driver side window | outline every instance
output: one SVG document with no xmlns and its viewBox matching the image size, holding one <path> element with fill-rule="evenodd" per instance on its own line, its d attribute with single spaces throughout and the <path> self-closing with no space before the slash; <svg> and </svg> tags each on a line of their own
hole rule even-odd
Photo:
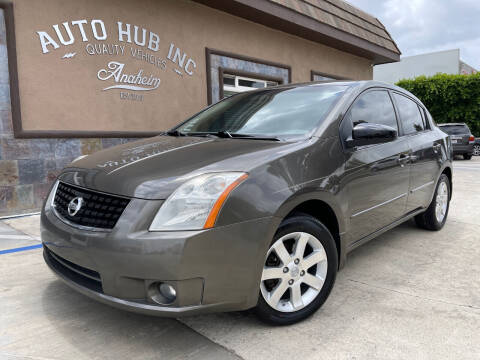
<svg viewBox="0 0 480 360">
<path fill-rule="evenodd" d="M 387 91 L 383 90 L 373 90 L 375 91 L 370 91 L 360 96 L 353 105 L 350 110 L 350 116 L 353 126 L 365 122 L 386 125 L 391 127 L 398 132 L 398 126 L 394 109 L 391 99 Z"/>
</svg>

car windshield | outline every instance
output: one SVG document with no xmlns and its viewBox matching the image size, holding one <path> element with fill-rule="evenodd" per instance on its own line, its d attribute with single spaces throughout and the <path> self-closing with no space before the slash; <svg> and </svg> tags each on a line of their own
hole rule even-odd
<svg viewBox="0 0 480 360">
<path fill-rule="evenodd" d="M 440 129 L 450 135 L 461 135 L 470 134 L 470 132 L 469 128 L 465 125 L 443 125 L 445 126 L 440 126 Z"/>
<path fill-rule="evenodd" d="M 230 135 L 242 135 L 254 137 L 284 137 L 304 135 L 315 129 L 326 116 L 329 110 L 345 91 L 348 86 L 340 85 L 318 85 L 292 88 L 281 88 L 250 92 L 238 94 L 219 102 L 196 115 L 174 130 L 186 135 L 215 133 L 222 133 Z"/>
</svg>

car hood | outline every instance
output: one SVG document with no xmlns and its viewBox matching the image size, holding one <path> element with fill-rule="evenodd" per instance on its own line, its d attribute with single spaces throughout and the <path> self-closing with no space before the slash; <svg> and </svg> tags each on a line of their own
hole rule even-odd
<svg viewBox="0 0 480 360">
<path fill-rule="evenodd" d="M 282 153 L 283 148 L 288 148 L 292 143 L 260 140 L 209 138 L 201 137 L 182 137 L 158 136 L 153 138 L 128 143 L 103 150 L 76 161 L 69 165 L 59 176 L 59 180 L 83 187 L 103 192 L 131 197 L 150 199 L 166 199 L 180 184 L 197 175 L 208 172 L 229 171 L 248 171 Z"/>
</svg>

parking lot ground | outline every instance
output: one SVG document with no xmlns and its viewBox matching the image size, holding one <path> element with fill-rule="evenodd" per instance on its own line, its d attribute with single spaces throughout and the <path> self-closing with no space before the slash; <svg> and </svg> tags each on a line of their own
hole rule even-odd
<svg viewBox="0 0 480 360">
<path fill-rule="evenodd" d="M 334 290 L 321 310 L 302 323 L 286 327 L 273 327 L 262 324 L 249 312 L 217 314 L 183 318 L 178 320 L 149 317 L 123 312 L 95 302 L 72 291 L 52 275 L 43 263 L 40 248 L 0 255 L 0 358 L 13 359 L 151 359 L 227 359 L 231 358 L 260 359 L 480 359 L 480 157 L 469 161 L 459 160 L 454 163 L 454 191 L 448 220 L 442 232 L 433 232 L 417 229 L 413 222 L 405 223 L 352 252 L 344 269 L 339 272 Z M 10 227 L 21 229 L 32 238 L 19 240 L 37 242 L 38 217 L 13 219 L 0 226 L 0 233 L 23 235 Z M 13 245 L 11 236 L 4 247 L 0 237 L 0 250 Z"/>
</svg>

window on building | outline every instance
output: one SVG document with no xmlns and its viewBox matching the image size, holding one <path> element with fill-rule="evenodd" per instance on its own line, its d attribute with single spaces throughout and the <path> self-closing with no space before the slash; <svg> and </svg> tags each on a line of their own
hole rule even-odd
<svg viewBox="0 0 480 360">
<path fill-rule="evenodd" d="M 395 98 L 402 123 L 404 134 L 406 135 L 418 132 L 425 130 L 424 129 L 423 119 L 418 106 L 415 102 L 404 96 L 396 93 L 393 94 Z"/>
<path fill-rule="evenodd" d="M 335 78 L 331 77 L 324 76 L 322 75 L 314 74 L 313 77 L 313 81 L 323 81 L 332 80 L 336 80 Z"/>
<path fill-rule="evenodd" d="M 265 80 L 260 79 L 241 76 L 230 74 L 223 74 L 223 88 L 224 98 L 239 93 L 247 91 L 279 85 L 279 82 L 275 81 Z"/>
<path fill-rule="evenodd" d="M 314 81 L 324 81 L 343 80 L 348 80 L 344 77 L 341 77 L 325 73 L 317 72 L 312 70 L 311 73 L 311 80 Z"/>
</svg>

